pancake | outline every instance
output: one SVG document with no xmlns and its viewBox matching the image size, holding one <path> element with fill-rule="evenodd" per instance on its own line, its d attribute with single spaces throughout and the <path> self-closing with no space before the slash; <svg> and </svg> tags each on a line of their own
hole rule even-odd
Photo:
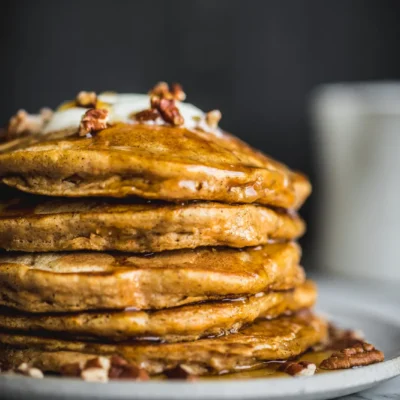
<svg viewBox="0 0 400 400">
<path fill-rule="evenodd" d="M 77 200 L 38 198 L 24 196 L 6 201 L 0 206 L 0 247 L 7 250 L 31 252 L 46 251 L 97 250 L 112 250 L 138 252 L 157 252 L 165 250 L 211 246 L 243 247 L 264 244 L 271 240 L 287 240 L 296 238 L 304 232 L 305 224 L 296 214 L 290 214 L 256 205 L 232 205 L 217 203 L 197 202 L 177 204 L 156 202 L 148 204 L 144 201 L 118 201 L 98 199 Z"/>
<path fill-rule="evenodd" d="M 124 197 L 133 195 L 149 199 L 160 199 L 173 201 L 194 200 L 220 201 L 230 203 L 257 203 L 291 209 L 298 209 L 312 190 L 307 179 L 301 175 L 290 171 L 287 167 L 258 153 L 247 145 L 227 135 L 217 135 L 183 127 L 159 125 L 117 123 L 89 137 L 68 137 L 63 139 L 46 141 L 9 152 L 0 155 L 0 174 L 6 184 L 31 193 L 55 196 L 70 196 L 74 197 L 89 196 Z"/>
<path fill-rule="evenodd" d="M 277 243 L 244 250 L 201 248 L 203 249 L 174 251 L 150 255 L 87 252 L 77 253 L 4 254 L 0 256 L 0 305 L 6 306 L 30 312 L 48 312 L 79 311 L 95 309 L 124 309 L 131 306 L 140 309 L 165 308 L 206 300 L 240 296 L 271 290 L 285 290 L 290 289 L 304 282 L 304 271 L 299 267 L 300 249 L 296 243 Z"/>
<path fill-rule="evenodd" d="M 0 312 L 0 330 L 14 330 L 32 333 L 36 331 L 53 333 L 55 335 L 68 335 L 68 337 L 102 338 L 107 341 L 138 340 L 144 340 L 148 339 L 166 342 L 172 342 L 196 340 L 202 337 L 217 336 L 236 332 L 244 325 L 252 322 L 259 317 L 274 318 L 285 313 L 292 313 L 299 310 L 312 307 L 315 303 L 317 292 L 314 282 L 308 281 L 293 291 L 261 293 L 255 295 L 231 301 L 216 301 L 178 307 L 156 311 L 145 311 L 99 312 L 72 314 L 22 314 L 12 310 Z"/>
<path fill-rule="evenodd" d="M 37 336 L 19 335 L 7 333 L 0 333 L 0 362 L 11 367 L 16 367 L 25 362 L 44 371 L 59 372 L 62 366 L 66 364 L 89 360 L 98 355 L 107 356 L 118 355 L 130 363 L 145 369 L 151 374 L 155 374 L 182 364 L 201 369 L 202 373 L 210 372 L 214 373 L 229 372 L 257 365 L 262 361 L 282 360 L 299 355 L 304 352 L 310 347 L 325 339 L 327 334 L 327 327 L 324 320 L 311 314 L 303 316 L 296 315 L 272 320 L 259 319 L 249 326 L 234 334 L 215 338 L 201 339 L 193 342 L 154 344 L 141 344 L 133 343 L 111 344 L 61 340 Z"/>
</svg>

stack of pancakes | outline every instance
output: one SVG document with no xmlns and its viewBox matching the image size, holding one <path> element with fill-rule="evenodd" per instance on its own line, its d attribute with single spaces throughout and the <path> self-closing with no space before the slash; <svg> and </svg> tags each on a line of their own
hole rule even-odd
<svg viewBox="0 0 400 400">
<path fill-rule="evenodd" d="M 77 134 L 89 109 L 77 101 L 65 104 L 36 132 L 15 137 L 0 156 L 0 173 L 6 194 L 0 212 L 0 247 L 5 250 L 0 256 L 0 362 L 12 368 L 26 362 L 45 371 L 58 372 L 71 363 L 83 363 L 98 356 L 111 357 L 116 355 L 151 374 L 158 374 L 183 365 L 197 375 L 232 372 L 240 369 L 258 367 L 267 361 L 288 359 L 302 353 L 326 337 L 326 322 L 307 311 L 316 301 L 316 286 L 307 280 L 300 264 L 301 249 L 294 241 L 304 233 L 305 225 L 296 212 L 310 193 L 310 184 L 305 178 L 221 130 L 196 108 L 185 103 L 173 102 L 183 119 L 170 120 L 160 107 L 157 119 L 142 118 L 139 112 L 150 102 L 147 96 L 106 94 L 97 98 L 90 108 L 107 110 L 109 118 L 105 126 L 94 124 L 84 137 Z"/>
</svg>

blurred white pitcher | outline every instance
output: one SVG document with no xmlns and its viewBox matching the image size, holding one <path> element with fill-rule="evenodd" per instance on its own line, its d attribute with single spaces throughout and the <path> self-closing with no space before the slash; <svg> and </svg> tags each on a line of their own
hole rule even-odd
<svg viewBox="0 0 400 400">
<path fill-rule="evenodd" d="M 354 84 L 335 84 L 322 86 L 314 94 L 312 100 L 312 114 L 316 136 L 318 169 L 321 198 L 318 222 L 318 239 L 316 245 L 318 266 L 322 270 L 328 270 L 354 276 L 400 281 L 400 83 L 358 83 Z"/>
</svg>

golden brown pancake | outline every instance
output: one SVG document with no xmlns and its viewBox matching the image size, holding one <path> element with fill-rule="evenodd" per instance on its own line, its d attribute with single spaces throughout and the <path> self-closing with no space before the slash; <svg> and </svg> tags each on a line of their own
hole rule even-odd
<svg viewBox="0 0 400 400">
<path fill-rule="evenodd" d="M 180 201 L 187 200 L 203 200 L 233 203 L 256 203 L 296 209 L 302 204 L 311 191 L 309 181 L 301 175 L 292 172 L 285 166 L 260 154 L 241 142 L 231 137 L 221 137 L 180 127 L 145 125 L 132 125 L 119 123 L 88 138 L 73 137 L 45 142 L 0 154 L 0 173 L 5 183 L 21 190 L 37 194 L 80 197 L 87 196 L 124 197 L 134 195 L 145 198 Z"/>
<path fill-rule="evenodd" d="M 139 311 L 99 312 L 71 314 L 35 314 L 19 313 L 13 310 L 0 312 L 0 330 L 14 330 L 32 333 L 36 331 L 67 335 L 70 337 L 101 338 L 112 341 L 118 341 L 134 339 L 139 340 L 144 340 L 148 339 L 169 342 L 174 342 L 196 340 L 202 337 L 217 336 L 237 332 L 243 325 L 251 323 L 258 317 L 273 318 L 285 313 L 292 313 L 301 309 L 309 308 L 314 305 L 317 293 L 315 284 L 308 280 L 305 284 L 292 291 L 261 293 L 236 300 L 207 302 L 155 311 Z"/>
<path fill-rule="evenodd" d="M 322 319 L 311 314 L 303 316 L 298 315 L 270 320 L 260 319 L 237 333 L 216 338 L 211 338 L 182 343 L 146 344 L 129 343 L 113 344 L 60 340 L 36 336 L 18 335 L 7 333 L 0 333 L 0 362 L 12 367 L 18 367 L 22 362 L 26 362 L 45 371 L 59 372 L 62 365 L 88 360 L 98 355 L 107 356 L 118 355 L 134 365 L 144 368 L 151 374 L 159 373 L 182 364 L 200 368 L 203 374 L 209 372 L 217 373 L 233 371 L 256 365 L 263 361 L 282 360 L 298 355 L 304 352 L 310 347 L 325 339 L 327 332 L 326 322 Z"/>
<path fill-rule="evenodd" d="M 236 297 L 271 290 L 288 290 L 304 282 L 304 271 L 299 267 L 300 249 L 295 243 L 277 243 L 244 250 L 237 250 L 224 248 L 214 249 L 207 248 L 166 252 L 152 255 L 143 255 L 119 253 L 99 253 L 95 252 L 73 253 L 3 254 L 0 258 L 0 305 L 6 306 L 30 312 L 48 312 L 79 311 L 95 309 L 124 309 L 131 306 L 139 309 L 166 308 L 206 300 L 230 297 Z"/>
<path fill-rule="evenodd" d="M 219 203 L 193 202 L 179 205 L 175 204 L 156 202 L 148 204 L 144 201 L 117 201 L 101 199 L 94 200 L 90 199 L 77 200 L 40 198 L 25 196 L 0 203 L 0 247 L 8 250 L 32 252 L 43 251 L 98 250 L 112 250 L 138 252 L 156 252 L 173 249 L 194 248 L 201 246 L 218 246 L 243 247 L 264 244 L 271 240 L 285 240 L 297 238 L 304 232 L 305 224 L 298 216 L 256 205 L 231 205 Z"/>
</svg>

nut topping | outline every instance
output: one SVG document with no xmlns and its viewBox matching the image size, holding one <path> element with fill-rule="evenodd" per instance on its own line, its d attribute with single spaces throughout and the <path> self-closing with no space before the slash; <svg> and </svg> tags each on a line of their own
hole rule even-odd
<svg viewBox="0 0 400 400">
<path fill-rule="evenodd" d="M 110 360 L 111 366 L 109 372 L 109 379 L 127 379 L 143 381 L 148 380 L 149 376 L 147 372 L 143 369 L 127 363 L 124 359 L 118 356 L 113 356 Z"/>
<path fill-rule="evenodd" d="M 76 105 L 76 106 L 80 107 L 89 108 L 96 108 L 97 100 L 97 96 L 95 92 L 90 92 L 82 91 L 77 94 L 75 101 Z"/>
<path fill-rule="evenodd" d="M 178 83 L 173 83 L 171 86 L 171 91 L 173 98 L 179 101 L 184 101 L 186 98 L 186 94 L 183 90 L 182 85 L 181 85 Z"/>
<path fill-rule="evenodd" d="M 133 117 L 139 121 L 156 120 L 156 112 L 160 115 L 164 121 L 175 126 L 183 125 L 184 120 L 178 108 L 175 103 L 176 100 L 184 100 L 186 96 L 182 89 L 181 85 L 175 83 L 169 89 L 169 85 L 165 82 L 160 82 L 149 92 L 150 98 L 150 110 L 145 110 L 139 113 L 135 113 Z"/>
<path fill-rule="evenodd" d="M 24 135 L 29 135 L 36 134 L 40 133 L 45 123 L 50 119 L 52 115 L 52 111 L 47 108 L 43 108 L 40 112 L 40 114 L 29 114 L 24 110 L 20 110 L 10 119 L 5 137 L 6 141 L 12 140 Z"/>
<path fill-rule="evenodd" d="M 196 376 L 190 366 L 182 364 L 174 368 L 166 371 L 164 373 L 168 379 L 175 380 L 187 380 L 192 381 L 196 380 Z"/>
<path fill-rule="evenodd" d="M 89 109 L 82 117 L 78 132 L 79 136 L 85 136 L 88 134 L 107 128 L 108 124 L 109 112 L 105 109 Z"/>
<path fill-rule="evenodd" d="M 60 369 L 60 373 L 64 376 L 77 377 L 79 377 L 84 367 L 85 366 L 81 363 L 75 362 L 77 363 L 70 363 L 62 365 Z"/>
<path fill-rule="evenodd" d="M 184 121 L 183 117 L 181 115 L 179 110 L 175 104 L 175 102 L 173 99 L 169 99 L 156 96 L 151 96 L 151 108 L 157 110 L 163 118 L 165 122 L 171 123 L 173 125 L 178 126 L 183 125 Z"/>
<path fill-rule="evenodd" d="M 218 110 L 212 110 L 206 114 L 205 119 L 206 123 L 212 128 L 217 128 L 218 126 L 219 121 L 221 120 L 222 116 L 221 112 Z"/>
<path fill-rule="evenodd" d="M 81 373 L 81 377 L 84 381 L 93 382 L 107 382 L 108 380 L 108 371 L 104 369 L 100 368 L 90 368 L 83 370 Z"/>
<path fill-rule="evenodd" d="M 168 84 L 169 83 L 163 82 L 159 82 L 154 88 L 150 90 L 149 94 L 151 97 L 154 96 L 171 100 L 185 101 L 186 95 L 181 85 L 177 83 L 175 83 L 171 84 L 171 89 Z"/>
<path fill-rule="evenodd" d="M 306 361 L 287 361 L 281 365 L 278 370 L 282 372 L 286 373 L 292 376 L 311 376 L 315 374 L 316 369 L 316 365 L 313 363 Z"/>
<path fill-rule="evenodd" d="M 319 368 L 328 370 L 345 369 L 360 366 L 364 366 L 383 361 L 384 359 L 384 355 L 380 350 L 376 350 L 374 346 L 368 343 L 359 341 L 359 342 L 355 344 L 350 347 L 344 349 L 333 353 L 330 357 L 322 361 Z"/>
<path fill-rule="evenodd" d="M 23 363 L 17 368 L 16 372 L 33 378 L 41 379 L 44 377 L 43 372 L 39 369 L 30 367 L 27 363 Z"/>
<path fill-rule="evenodd" d="M 157 109 L 147 109 L 142 111 L 130 114 L 129 118 L 132 119 L 136 120 L 140 122 L 153 121 L 154 121 L 161 116 Z"/>
</svg>

